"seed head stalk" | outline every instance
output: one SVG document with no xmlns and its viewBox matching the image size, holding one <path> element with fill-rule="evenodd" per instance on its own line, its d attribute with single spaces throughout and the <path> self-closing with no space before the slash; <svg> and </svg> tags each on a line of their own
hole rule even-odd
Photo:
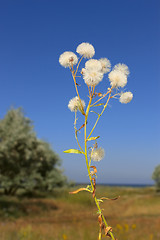
<svg viewBox="0 0 160 240">
<path fill-rule="evenodd" d="M 85 115 L 85 114 L 81 100 L 77 86 L 76 77 L 76 76 L 80 62 L 81 62 L 82 58 L 81 58 L 78 64 L 76 71 L 74 71 L 73 66 L 72 64 L 72 70 L 70 67 L 70 71 L 71 71 L 75 86 L 76 92 L 77 92 L 77 96 L 78 96 L 82 111 L 82 114 Z"/>
<path fill-rule="evenodd" d="M 78 131 L 76 126 L 77 118 L 77 111 L 75 111 L 75 120 L 74 125 L 75 133 L 75 137 L 78 145 L 83 154 L 84 154 L 84 152 L 80 144 L 78 139 L 77 134 Z"/>
<path fill-rule="evenodd" d="M 93 90 L 93 94 L 90 94 L 90 98 L 88 106 L 86 111 L 85 118 L 84 134 L 85 150 L 85 156 L 87 169 L 90 181 L 91 187 L 92 187 L 92 191 L 94 191 L 94 187 L 92 182 L 92 178 L 90 172 L 90 167 L 88 159 L 87 144 L 87 121 L 89 112 L 91 105 L 92 100 L 94 92 L 95 87 Z M 101 214 L 103 221 L 106 227 L 108 227 L 107 221 L 106 220 L 103 214 L 98 201 L 96 197 L 96 195 L 95 194 L 94 199 L 95 203 L 98 209 L 99 214 Z M 92 129 L 88 137 L 88 139 L 91 135 L 97 124 L 99 120 L 101 115 L 102 115 L 108 104 L 111 94 L 111 91 L 108 98 L 108 99 L 101 113 L 98 117 L 95 124 Z M 111 231 L 109 231 L 110 237 L 111 235 L 112 240 L 115 240 L 114 236 Z M 99 240 L 101 240 L 101 234 L 99 234 Z"/>
</svg>

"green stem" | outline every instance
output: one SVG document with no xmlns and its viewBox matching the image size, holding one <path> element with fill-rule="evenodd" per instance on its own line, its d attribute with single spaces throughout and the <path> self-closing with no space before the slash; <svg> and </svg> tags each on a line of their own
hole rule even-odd
<svg viewBox="0 0 160 240">
<path fill-rule="evenodd" d="M 87 168 L 88 172 L 91 185 L 92 189 L 92 191 L 94 191 L 94 187 L 92 182 L 92 178 L 90 172 L 90 166 L 88 161 L 87 146 L 87 121 L 90 108 L 92 100 L 92 96 L 90 93 L 90 100 L 86 111 L 85 118 L 84 134 L 85 150 L 85 156 Z M 94 199 L 95 203 L 99 211 L 99 212 L 102 216 L 103 221 L 106 227 L 108 227 L 108 225 L 103 214 L 98 201 L 96 197 L 96 196 L 95 194 Z M 100 117 L 103 113 L 105 109 L 106 108 L 110 98 L 111 92 L 108 98 L 107 102 L 104 107 L 104 108 L 101 113 L 96 122 L 89 136 L 90 136 L 94 129 Z M 109 231 L 110 237 L 111 235 L 112 240 L 115 240 L 114 236 L 111 231 Z M 101 239 L 101 237 L 98 238 Z"/>
</svg>

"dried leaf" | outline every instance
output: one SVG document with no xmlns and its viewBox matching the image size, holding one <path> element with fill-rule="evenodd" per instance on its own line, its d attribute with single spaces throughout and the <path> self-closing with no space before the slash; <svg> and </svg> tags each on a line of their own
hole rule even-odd
<svg viewBox="0 0 160 240">
<path fill-rule="evenodd" d="M 79 150 L 75 149 L 69 149 L 62 152 L 67 153 L 72 153 L 79 154 L 83 154 L 83 152 Z"/>
<path fill-rule="evenodd" d="M 102 226 L 102 222 L 103 224 L 102 217 L 102 216 L 101 213 L 98 217 L 98 221 L 101 228 Z"/>
<path fill-rule="evenodd" d="M 94 172 L 94 174 L 97 173 L 97 168 L 94 166 L 90 166 L 90 168 L 93 168 Z"/>
<path fill-rule="evenodd" d="M 96 186 L 96 182 L 95 178 L 90 179 L 92 180 L 94 189 L 93 190 L 92 195 L 94 199 L 95 196 Z"/>
<path fill-rule="evenodd" d="M 77 130 L 79 131 L 86 125 L 84 124 Z"/>
<path fill-rule="evenodd" d="M 95 140 L 101 137 L 99 136 L 95 137 L 92 137 L 86 140 L 88 141 Z"/>
<path fill-rule="evenodd" d="M 77 130 L 80 131 L 85 125 L 85 124 L 81 124 L 83 125 Z M 87 125 L 88 122 L 86 122 Z"/>
<path fill-rule="evenodd" d="M 102 197 L 101 200 L 116 200 L 121 196 L 117 196 L 119 197 L 111 198 Z"/>
<path fill-rule="evenodd" d="M 95 187 L 94 190 L 92 194 L 93 198 L 95 197 Z"/>
<path fill-rule="evenodd" d="M 86 191 L 90 192 L 91 191 L 85 188 L 80 188 L 72 192 L 68 192 L 71 194 L 75 194 L 81 191 Z"/>
<path fill-rule="evenodd" d="M 109 227 L 109 226 L 105 228 L 105 235 L 109 237 L 111 237 L 110 233 L 108 232 L 112 232 L 112 227 Z"/>
<path fill-rule="evenodd" d="M 99 240 L 103 239 L 102 238 L 102 227 L 103 223 L 102 219 L 102 215 L 101 214 L 98 216 L 99 228 L 100 226 L 99 235 Z"/>
</svg>

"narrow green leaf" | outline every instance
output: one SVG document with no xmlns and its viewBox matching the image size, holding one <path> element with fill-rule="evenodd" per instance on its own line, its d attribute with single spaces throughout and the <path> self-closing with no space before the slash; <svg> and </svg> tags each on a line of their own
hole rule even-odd
<svg viewBox="0 0 160 240">
<path fill-rule="evenodd" d="M 92 192 L 86 188 L 80 188 L 72 192 L 68 192 L 71 194 L 76 194 L 80 192 L 81 191 L 85 191 Z"/>
<path fill-rule="evenodd" d="M 98 115 L 99 117 L 100 115 L 100 114 L 94 111 L 90 111 Z"/>
<path fill-rule="evenodd" d="M 88 141 L 95 140 L 99 138 L 101 136 L 96 136 L 98 137 L 92 137 L 86 140 Z"/>
<path fill-rule="evenodd" d="M 95 105 L 91 105 L 91 107 L 95 107 L 104 105 L 104 103 L 102 103 Z"/>
<path fill-rule="evenodd" d="M 75 149 L 70 149 L 63 151 L 65 153 L 69 153 L 82 154 L 82 151 Z"/>
</svg>

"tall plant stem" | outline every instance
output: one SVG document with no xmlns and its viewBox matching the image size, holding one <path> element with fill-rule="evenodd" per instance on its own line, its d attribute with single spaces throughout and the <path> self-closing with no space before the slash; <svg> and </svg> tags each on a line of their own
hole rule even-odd
<svg viewBox="0 0 160 240">
<path fill-rule="evenodd" d="M 88 159 L 87 146 L 87 121 L 90 108 L 92 100 L 93 95 L 94 94 L 94 90 L 93 89 L 93 93 L 92 96 L 90 93 L 90 98 L 88 106 L 86 111 L 85 118 L 84 134 L 85 150 L 85 157 L 87 168 L 88 173 L 92 189 L 93 192 L 94 190 L 94 185 L 93 187 L 92 177 L 90 173 L 90 168 Z M 100 207 L 99 203 L 96 197 L 96 194 L 94 197 L 94 200 L 99 212 L 99 214 L 101 214 L 103 221 L 106 227 L 108 227 L 108 225 Z M 110 98 L 110 95 L 109 97 L 106 104 L 105 105 L 103 111 L 101 112 L 101 116 L 107 106 L 108 102 Z M 110 237 L 111 235 L 112 240 L 115 240 L 114 236 L 111 231 L 109 231 Z M 95 127 L 100 117 L 99 117 L 96 122 L 96 124 L 95 124 L 93 129 L 92 129 L 93 131 Z M 99 240 L 101 239 L 101 233 L 99 236 Z M 92 131 L 91 132 L 92 134 Z"/>
</svg>

